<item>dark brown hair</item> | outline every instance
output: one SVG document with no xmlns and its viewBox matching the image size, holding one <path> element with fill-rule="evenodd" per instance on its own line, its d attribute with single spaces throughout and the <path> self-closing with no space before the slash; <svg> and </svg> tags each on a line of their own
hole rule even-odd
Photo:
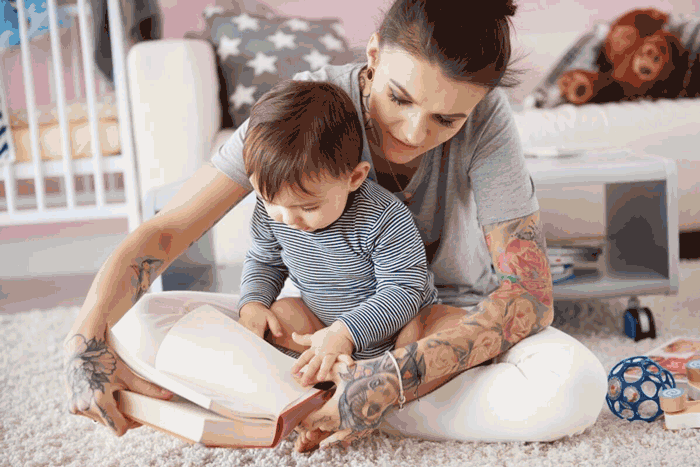
<svg viewBox="0 0 700 467">
<path fill-rule="evenodd" d="M 305 180 L 316 180 L 326 175 L 337 179 L 351 172 L 360 163 L 363 147 L 361 124 L 357 112 L 349 95 L 340 87 L 331 83 L 323 82 L 285 80 L 280 82 L 260 98 L 252 108 L 243 153 L 246 173 L 248 177 L 254 176 L 261 195 L 268 202 L 273 200 L 283 184 L 310 194 L 304 185 Z"/>
<path fill-rule="evenodd" d="M 514 87 L 521 83 L 513 76 L 524 72 L 509 68 L 511 55 L 510 18 L 515 14 L 517 7 L 512 0 L 463 1 L 459 2 L 447 0 L 396 0 L 386 14 L 379 29 L 379 43 L 381 48 L 386 45 L 399 46 L 414 56 L 437 64 L 448 78 L 458 81 L 469 82 L 492 89 L 499 87 Z"/>
</svg>

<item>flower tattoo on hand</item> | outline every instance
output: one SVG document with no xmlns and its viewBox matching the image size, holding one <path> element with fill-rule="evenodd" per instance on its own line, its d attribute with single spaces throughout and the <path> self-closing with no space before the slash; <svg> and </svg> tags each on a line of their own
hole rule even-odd
<svg viewBox="0 0 700 467">
<path fill-rule="evenodd" d="M 65 368 L 66 381 L 71 392 L 70 411 L 74 413 L 88 410 L 95 399 L 95 391 L 105 392 L 105 383 L 109 383 L 109 377 L 115 372 L 117 360 L 115 356 L 108 348 L 105 341 L 94 337 L 88 341 L 83 335 L 77 334 L 67 342 L 67 346 L 72 349 L 72 354 L 66 359 Z M 104 410 L 99 408 L 104 415 Z M 113 423 L 108 418 L 108 422 Z"/>
</svg>

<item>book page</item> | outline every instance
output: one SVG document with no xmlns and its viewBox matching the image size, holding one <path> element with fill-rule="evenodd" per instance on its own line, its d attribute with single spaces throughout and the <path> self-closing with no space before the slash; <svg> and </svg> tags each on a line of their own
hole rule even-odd
<svg viewBox="0 0 700 467">
<path fill-rule="evenodd" d="M 661 345 L 648 353 L 647 356 L 673 374 L 674 378 L 677 383 L 687 383 L 687 378 L 685 364 L 692 359 L 700 357 L 700 337 L 687 337 L 677 337 Z"/>
<path fill-rule="evenodd" d="M 231 318 L 209 305 L 203 305 L 184 316 L 170 329 L 161 344 L 156 356 L 155 368 L 193 382 L 226 397 L 229 406 L 242 413 L 262 413 L 277 416 L 291 403 L 318 391 L 312 388 L 304 388 L 292 377 L 291 372 L 295 359 L 282 353 Z"/>
</svg>

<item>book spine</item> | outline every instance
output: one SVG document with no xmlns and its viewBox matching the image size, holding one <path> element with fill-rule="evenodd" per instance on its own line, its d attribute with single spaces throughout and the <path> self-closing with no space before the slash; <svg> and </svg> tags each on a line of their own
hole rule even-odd
<svg viewBox="0 0 700 467">
<path fill-rule="evenodd" d="M 308 415 L 322 407 L 333 395 L 335 391 L 335 387 L 333 384 L 333 388 L 329 390 L 320 390 L 303 401 L 287 410 L 279 417 L 275 436 L 272 447 L 276 446 L 280 441 L 286 439 L 289 435 Z"/>
</svg>

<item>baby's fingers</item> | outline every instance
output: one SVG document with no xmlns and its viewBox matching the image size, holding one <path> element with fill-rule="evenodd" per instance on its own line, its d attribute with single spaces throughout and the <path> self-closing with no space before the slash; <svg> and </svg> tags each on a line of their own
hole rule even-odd
<svg viewBox="0 0 700 467">
<path fill-rule="evenodd" d="M 348 368 L 352 368 L 355 364 L 355 362 L 350 355 L 344 354 L 340 354 L 338 358 L 338 362 L 339 361 L 346 364 Z"/>
<path fill-rule="evenodd" d="M 309 362 L 308 367 L 302 378 L 301 384 L 305 386 L 313 384 L 315 379 L 322 362 L 322 359 L 317 356 Z"/>
<path fill-rule="evenodd" d="M 302 345 L 306 347 L 310 347 L 312 344 L 312 334 L 299 334 L 295 332 L 292 332 L 292 339 L 298 344 Z"/>
<path fill-rule="evenodd" d="M 324 356 L 317 376 L 318 381 L 326 381 L 328 377 L 328 373 L 333 366 L 336 361 L 338 357 L 338 354 L 329 354 Z"/>
<path fill-rule="evenodd" d="M 283 333 L 281 325 L 278 320 L 276 316 L 274 316 L 271 312 L 267 314 L 267 324 L 273 334 L 277 337 L 281 337 Z"/>
<path fill-rule="evenodd" d="M 300 371 L 306 364 L 312 360 L 315 355 L 315 351 L 309 349 L 304 351 L 297 360 L 292 367 L 291 371 L 293 375 L 298 375 Z"/>
</svg>

